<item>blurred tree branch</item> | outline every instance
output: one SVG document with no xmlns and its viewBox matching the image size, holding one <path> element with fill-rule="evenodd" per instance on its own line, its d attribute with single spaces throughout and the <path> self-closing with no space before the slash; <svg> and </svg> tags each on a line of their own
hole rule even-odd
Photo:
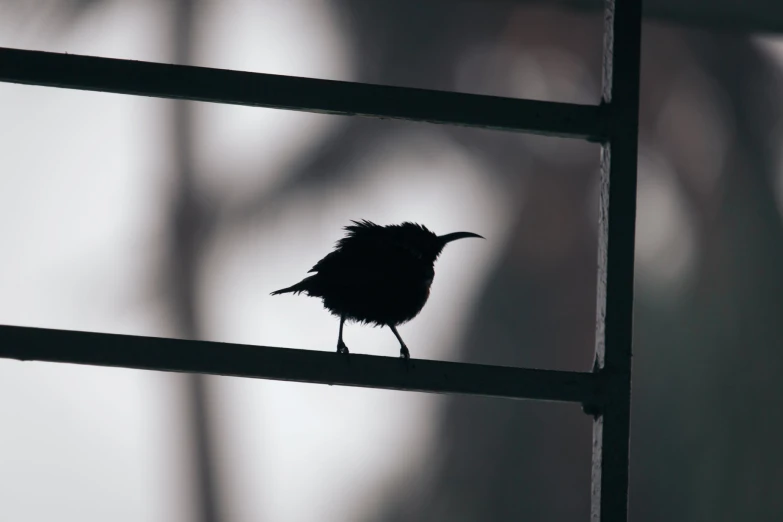
<svg viewBox="0 0 783 522">
<path fill-rule="evenodd" d="M 191 339 L 201 338 L 198 286 L 203 250 L 209 231 L 209 210 L 205 205 L 205 196 L 199 188 L 195 178 L 194 150 L 195 142 L 195 128 L 193 103 L 184 101 L 171 101 L 170 128 L 175 180 L 170 222 L 169 261 L 167 279 L 170 284 L 170 304 L 178 336 Z M 211 420 L 209 376 L 191 375 L 184 378 L 188 402 L 186 406 L 192 437 L 192 461 L 196 467 L 193 476 L 193 498 L 198 504 L 197 515 L 202 522 L 217 522 L 225 520 L 225 511 L 221 506 L 217 480 L 218 476 L 215 450 L 214 425 Z M 189 64 L 193 62 L 192 53 L 197 12 L 196 0 L 174 0 L 171 33 L 174 63 Z"/>
</svg>

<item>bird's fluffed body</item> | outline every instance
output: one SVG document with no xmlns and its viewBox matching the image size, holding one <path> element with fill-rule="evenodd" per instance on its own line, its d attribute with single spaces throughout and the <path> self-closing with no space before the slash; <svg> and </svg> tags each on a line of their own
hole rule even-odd
<svg viewBox="0 0 783 522">
<path fill-rule="evenodd" d="M 336 249 L 318 262 L 310 271 L 316 273 L 293 286 L 273 293 L 304 292 L 309 296 L 322 298 L 325 308 L 337 316 L 345 315 L 347 319 L 379 326 L 398 325 L 406 322 L 418 315 L 428 299 L 430 286 L 434 277 L 434 262 L 441 250 L 436 248 L 437 236 L 423 227 L 407 223 L 385 227 L 365 221 L 346 227 L 348 235 L 338 242 Z"/>
<path fill-rule="evenodd" d="M 303 292 L 310 296 L 321 298 L 326 309 L 341 318 L 340 335 L 338 351 L 348 351 L 342 341 L 342 326 L 346 319 L 378 326 L 389 326 L 400 340 L 403 357 L 408 353 L 395 327 L 413 319 L 426 304 L 434 276 L 434 264 L 447 242 L 466 237 L 482 237 L 465 231 L 439 237 L 422 225 L 407 222 L 399 225 L 380 226 L 368 221 L 354 221 L 353 225 L 346 227 L 347 235 L 337 243 L 335 250 L 319 261 L 310 271 L 313 275 L 290 287 L 273 292 L 272 295 Z"/>
</svg>

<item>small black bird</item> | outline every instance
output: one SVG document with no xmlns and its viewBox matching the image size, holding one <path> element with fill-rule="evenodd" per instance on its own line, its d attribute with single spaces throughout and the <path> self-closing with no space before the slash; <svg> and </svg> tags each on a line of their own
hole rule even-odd
<svg viewBox="0 0 783 522">
<path fill-rule="evenodd" d="M 423 309 L 429 296 L 434 274 L 434 263 L 447 243 L 458 239 L 483 236 L 467 232 L 459 232 L 438 236 L 422 225 L 406 222 L 399 225 L 380 226 L 364 219 L 344 228 L 348 235 L 337 242 L 335 249 L 309 270 L 315 274 L 290 287 L 275 291 L 271 295 L 305 292 L 309 296 L 322 298 L 324 307 L 340 318 L 337 352 L 347 354 L 349 351 L 342 338 L 343 326 L 346 319 L 390 328 L 401 345 L 400 356 L 409 360 L 410 352 L 395 327 L 412 319 Z"/>
</svg>

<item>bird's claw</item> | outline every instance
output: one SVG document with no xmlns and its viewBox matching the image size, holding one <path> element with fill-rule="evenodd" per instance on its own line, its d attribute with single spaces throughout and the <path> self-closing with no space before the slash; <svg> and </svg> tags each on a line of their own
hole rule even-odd
<svg viewBox="0 0 783 522">
<path fill-rule="evenodd" d="M 404 364 L 406 371 L 410 371 L 411 365 L 410 353 L 408 349 L 405 345 L 402 345 L 400 351 L 400 357 Z"/>
<path fill-rule="evenodd" d="M 348 348 L 345 344 L 344 342 L 340 341 L 337 346 L 337 353 L 339 354 L 343 354 L 347 355 L 350 353 Z"/>
</svg>

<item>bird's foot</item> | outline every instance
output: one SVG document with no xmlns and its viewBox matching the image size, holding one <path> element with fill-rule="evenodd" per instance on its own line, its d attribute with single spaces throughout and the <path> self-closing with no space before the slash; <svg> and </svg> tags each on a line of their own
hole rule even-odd
<svg viewBox="0 0 783 522">
<path fill-rule="evenodd" d="M 406 371 L 410 371 L 411 365 L 410 353 L 408 349 L 405 345 L 402 345 L 400 351 L 400 357 L 404 364 Z"/>
<path fill-rule="evenodd" d="M 337 347 L 337 353 L 339 354 L 343 354 L 347 355 L 350 353 L 348 348 L 343 341 L 339 341 Z"/>
</svg>

